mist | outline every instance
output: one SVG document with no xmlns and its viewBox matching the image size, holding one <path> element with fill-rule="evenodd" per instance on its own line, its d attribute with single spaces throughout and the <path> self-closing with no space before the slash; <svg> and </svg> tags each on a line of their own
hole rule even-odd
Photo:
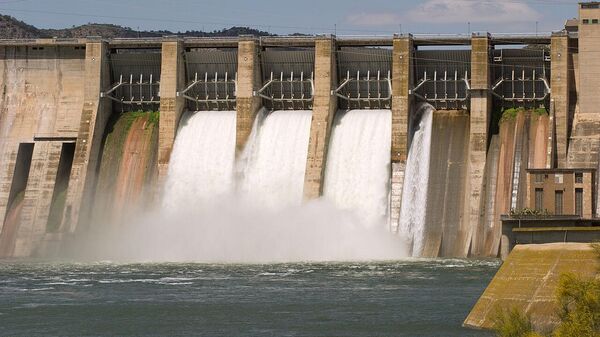
<svg viewBox="0 0 600 337">
<path fill-rule="evenodd" d="M 250 201 L 235 197 L 228 197 L 200 207 L 192 201 L 186 204 L 180 204 L 177 211 L 167 210 L 147 212 L 129 219 L 137 219 L 120 226 L 114 226 L 110 224 L 97 225 L 75 240 L 68 251 L 68 258 L 92 260 L 107 260 L 115 262 L 191 262 L 214 263 L 262 263 L 391 260 L 407 257 L 405 242 L 400 237 L 391 233 L 383 223 L 376 226 L 363 223 L 360 216 L 352 212 L 336 209 L 333 204 L 323 199 L 312 201 L 301 206 L 289 207 L 276 210 L 259 208 Z"/>
</svg>

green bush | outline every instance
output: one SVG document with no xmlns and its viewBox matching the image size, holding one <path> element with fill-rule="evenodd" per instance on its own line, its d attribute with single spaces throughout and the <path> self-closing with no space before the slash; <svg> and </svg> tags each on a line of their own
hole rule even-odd
<svg viewBox="0 0 600 337">
<path fill-rule="evenodd" d="M 566 273 L 561 275 L 557 291 L 557 295 L 559 303 L 559 315 L 561 322 L 555 331 L 554 337 L 596 337 L 600 336 L 600 280 L 595 278 L 593 279 L 584 279 L 570 273 Z"/>
<path fill-rule="evenodd" d="M 523 216 L 530 216 L 543 217 L 551 215 L 551 213 L 547 209 L 541 210 L 534 209 L 530 208 L 523 208 L 521 209 L 511 209 L 509 215 L 516 218 Z"/>
<path fill-rule="evenodd" d="M 541 107 L 533 109 L 527 109 L 523 107 L 518 107 L 516 108 L 509 108 L 501 110 L 500 111 L 501 116 L 498 121 L 500 124 L 506 121 L 513 120 L 517 117 L 519 113 L 524 112 L 529 112 L 538 116 L 548 115 L 548 111 L 545 107 Z"/>
<path fill-rule="evenodd" d="M 539 116 L 548 115 L 548 111 L 545 107 L 541 107 L 533 110 L 534 113 Z"/>
<path fill-rule="evenodd" d="M 494 320 L 493 328 L 498 337 L 518 337 L 535 336 L 532 324 L 529 316 L 516 309 L 515 307 L 507 311 L 499 310 L 496 314 Z"/>
<path fill-rule="evenodd" d="M 556 294 L 559 307 L 558 315 L 560 320 L 551 337 L 600 337 L 600 275 L 590 278 L 585 278 L 569 273 L 565 273 L 560 276 Z M 493 328 L 498 337 L 531 337 L 542 336 L 534 331 L 530 317 L 517 309 L 506 311 L 498 311 L 494 320 Z M 600 244 L 591 244 L 600 259 Z"/>
</svg>

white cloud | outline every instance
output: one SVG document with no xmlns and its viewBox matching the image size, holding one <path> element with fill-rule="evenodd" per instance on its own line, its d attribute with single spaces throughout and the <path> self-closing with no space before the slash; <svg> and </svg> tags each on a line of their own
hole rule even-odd
<svg viewBox="0 0 600 337">
<path fill-rule="evenodd" d="M 423 4 L 410 10 L 403 19 L 413 22 L 452 23 L 465 23 L 465 22 L 494 24 L 501 23 L 530 22 L 541 19 L 541 15 L 536 11 L 525 3 L 497 1 L 444 0 L 428 0 Z"/>
<path fill-rule="evenodd" d="M 347 16 L 345 21 L 350 24 L 358 26 L 383 26 L 396 25 L 402 22 L 401 16 L 396 14 L 390 13 L 361 13 Z"/>
</svg>

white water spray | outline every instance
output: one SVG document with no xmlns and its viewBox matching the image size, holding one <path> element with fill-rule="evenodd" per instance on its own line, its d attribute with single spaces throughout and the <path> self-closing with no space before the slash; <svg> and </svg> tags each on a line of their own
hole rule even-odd
<svg viewBox="0 0 600 337">
<path fill-rule="evenodd" d="M 407 256 L 403 239 L 389 233 L 384 226 L 367 227 L 353 211 L 341 210 L 325 200 L 316 200 L 305 204 L 301 204 L 311 121 L 311 111 L 262 111 L 258 116 L 243 156 L 237 163 L 238 179 L 234 179 L 235 115 L 226 118 L 223 112 L 187 114 L 181 124 L 174 147 L 167 179 L 168 187 L 163 197 L 164 208 L 148 214 L 141 214 L 135 222 L 115 230 L 98 229 L 82 239 L 81 247 L 75 247 L 73 255 L 80 258 L 126 261 L 182 261 L 232 263 L 254 263 L 320 261 L 354 261 L 399 259 Z M 355 193 L 355 205 L 360 205 L 359 199 L 368 205 L 373 194 Z M 389 144 L 386 150 L 372 148 L 375 153 L 385 152 L 389 161 Z M 375 124 L 368 127 L 370 133 L 382 127 Z M 371 161 L 373 153 L 369 153 L 362 161 Z M 354 177 L 364 179 L 369 175 L 365 173 Z M 387 121 L 383 130 L 391 129 Z M 378 205 L 374 213 L 382 212 Z M 346 184 L 355 184 L 350 180 L 345 180 Z M 376 177 L 380 172 L 370 172 Z M 382 198 L 377 194 L 377 204 Z M 355 129 L 356 136 L 361 133 Z M 358 184 L 367 184 L 369 180 Z"/>
<path fill-rule="evenodd" d="M 238 164 L 240 175 L 238 190 L 243 195 L 262 207 L 274 208 L 292 205 L 300 205 L 303 198 L 303 188 L 310 133 L 312 110 L 293 110 L 267 111 L 263 109 L 259 113 L 245 149 Z"/>
<path fill-rule="evenodd" d="M 186 112 L 181 119 L 170 162 L 163 200 L 163 207 L 169 210 L 175 211 L 190 202 L 201 203 L 231 192 L 234 186 L 234 174 L 236 131 L 236 111 L 199 111 L 197 112 Z"/>
<path fill-rule="evenodd" d="M 338 111 L 335 118 L 326 165 L 324 185 L 324 196 L 335 204 L 338 208 L 353 211 L 368 225 L 384 223 L 388 207 L 388 199 L 390 184 L 391 121 L 391 110 L 350 110 L 348 111 Z"/>
<path fill-rule="evenodd" d="M 399 231 L 401 235 L 410 242 L 412 240 L 412 256 L 420 256 L 423 248 L 423 240 L 426 216 L 431 144 L 431 135 L 433 119 L 433 112 L 434 108 L 428 104 L 423 104 L 417 110 L 413 124 L 415 127 L 409 151 L 402 194 L 402 201 L 399 225 Z"/>
</svg>

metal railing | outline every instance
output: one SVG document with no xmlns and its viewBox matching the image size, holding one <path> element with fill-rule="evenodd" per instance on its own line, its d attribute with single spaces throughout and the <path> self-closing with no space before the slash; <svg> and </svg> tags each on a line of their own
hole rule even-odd
<svg viewBox="0 0 600 337">
<path fill-rule="evenodd" d="M 439 74 L 437 69 L 430 72 L 425 70 L 421 78 L 418 79 L 417 84 L 414 88 L 410 90 L 410 93 L 422 101 L 430 103 L 437 109 L 457 109 L 466 108 L 468 105 L 470 86 L 468 71 L 461 73 L 457 70 L 451 71 L 445 70 Z"/>
<path fill-rule="evenodd" d="M 126 78 L 121 74 L 117 83 L 113 84 L 111 88 L 107 91 L 100 93 L 100 97 L 105 97 L 122 104 L 138 105 L 149 104 L 160 104 L 160 99 L 159 91 L 160 87 L 160 81 L 155 80 L 152 74 L 145 76 L 141 73 L 138 77 L 131 74 Z"/>
<path fill-rule="evenodd" d="M 544 72 L 541 74 L 537 74 L 535 69 L 529 74 L 527 74 L 524 68 L 517 76 L 515 69 L 512 69 L 509 75 L 498 78 L 492 87 L 492 94 L 501 100 L 514 103 L 519 102 L 525 103 L 530 102 L 538 102 L 546 100 L 551 92 L 550 86 Z M 540 94 L 540 87 L 543 87 L 543 94 Z M 510 94 L 506 95 L 507 90 Z M 508 86 L 509 89 L 504 88 Z"/>
<path fill-rule="evenodd" d="M 390 108 L 392 92 L 391 75 L 389 71 L 382 75 L 380 70 L 372 75 L 370 71 L 366 71 L 366 75 L 362 76 L 360 71 L 357 71 L 355 76 L 351 76 L 350 71 L 347 71 L 345 78 L 333 92 L 336 96 L 347 103 L 349 108 Z"/>
<path fill-rule="evenodd" d="M 274 109 L 278 108 L 285 109 L 300 109 L 304 110 L 312 107 L 314 92 L 314 81 L 312 71 L 308 77 L 302 72 L 298 75 L 292 71 L 288 76 L 282 72 L 276 77 L 272 71 L 268 79 L 260 89 L 254 92 L 254 96 L 258 96 L 267 101 L 269 108 Z"/>
<path fill-rule="evenodd" d="M 204 76 L 200 76 L 196 72 L 194 78 L 183 91 L 177 93 L 177 97 L 182 97 L 189 101 L 195 103 L 196 110 L 230 110 L 235 108 L 236 103 L 237 81 L 237 73 L 234 74 L 233 79 L 226 71 L 223 76 L 216 72 L 210 75 L 205 71 Z"/>
</svg>

